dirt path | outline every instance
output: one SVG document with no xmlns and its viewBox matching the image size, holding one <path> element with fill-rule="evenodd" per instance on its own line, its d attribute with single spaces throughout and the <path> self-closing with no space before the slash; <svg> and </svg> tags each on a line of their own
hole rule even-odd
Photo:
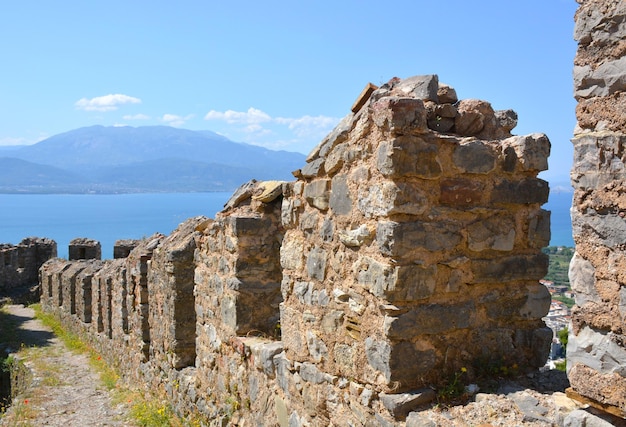
<svg viewBox="0 0 626 427">
<path fill-rule="evenodd" d="M 20 305 L 9 305 L 4 308 L 19 326 L 15 343 L 23 343 L 20 347 L 29 347 L 19 351 L 19 355 L 33 374 L 32 382 L 28 390 L 14 400 L 13 404 L 0 420 L 0 426 L 134 426 L 127 419 L 127 409 L 121 404 L 115 404 L 110 394 L 100 381 L 99 376 L 90 365 L 87 355 L 74 353 L 68 349 L 40 321 L 34 318 L 34 310 Z"/>
</svg>

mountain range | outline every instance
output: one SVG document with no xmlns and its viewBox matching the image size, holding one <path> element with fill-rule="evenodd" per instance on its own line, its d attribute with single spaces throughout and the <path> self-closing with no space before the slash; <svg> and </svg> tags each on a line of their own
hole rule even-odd
<svg viewBox="0 0 626 427">
<path fill-rule="evenodd" d="M 0 147 L 0 193 L 111 193 L 144 192 L 219 191 L 231 191 L 250 179 L 265 180 L 293 180 L 291 172 L 305 165 L 305 154 L 284 151 L 275 151 L 252 145 L 234 142 L 225 137 L 210 131 L 193 131 L 165 126 L 119 127 L 90 126 L 56 135 L 29 146 Z"/>
</svg>

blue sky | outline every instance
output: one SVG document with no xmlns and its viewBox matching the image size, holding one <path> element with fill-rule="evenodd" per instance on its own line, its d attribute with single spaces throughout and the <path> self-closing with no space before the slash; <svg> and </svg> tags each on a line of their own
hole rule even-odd
<svg viewBox="0 0 626 427">
<path fill-rule="evenodd" d="M 568 182 L 572 156 L 571 138 L 575 124 L 572 73 L 576 45 L 572 38 L 575 0 L 545 0 L 353 1 L 187 1 L 133 0 L 83 1 L 11 0 L 0 5 L 0 145 L 30 144 L 56 134 L 89 125 L 168 125 L 196 130 L 211 129 L 236 141 L 307 153 L 343 118 L 366 83 L 382 84 L 395 76 L 403 78 L 421 74 L 438 74 L 440 81 L 455 87 L 460 98 L 479 98 L 491 102 L 495 109 L 513 108 L 520 115 L 515 134 L 546 133 L 553 144 L 549 171 L 541 175 L 554 186 Z"/>
</svg>

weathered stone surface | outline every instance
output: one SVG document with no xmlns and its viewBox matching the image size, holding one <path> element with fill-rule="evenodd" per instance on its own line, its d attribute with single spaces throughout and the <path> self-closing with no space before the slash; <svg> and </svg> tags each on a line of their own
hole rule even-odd
<svg viewBox="0 0 626 427">
<path fill-rule="evenodd" d="M 304 166 L 300 171 L 301 175 L 306 178 L 313 178 L 319 176 L 323 173 L 323 167 L 325 162 L 325 158 L 317 158 Z"/>
<path fill-rule="evenodd" d="M 251 197 L 255 200 L 258 200 L 264 203 L 270 203 L 283 194 L 283 188 L 286 183 L 285 181 L 265 181 L 258 184 L 256 187 L 262 191 L 260 194 L 256 194 Z"/>
<path fill-rule="evenodd" d="M 569 337 L 567 352 L 568 361 L 573 365 L 579 363 L 589 367 L 598 372 L 605 374 L 609 374 L 616 373 L 626 378 L 626 349 L 620 345 L 621 337 L 611 332 L 601 331 L 595 331 L 589 327 L 585 327 L 576 334 L 572 332 Z"/>
<path fill-rule="evenodd" d="M 515 229 L 515 224 L 513 218 L 501 218 L 495 216 L 487 219 L 482 219 L 472 224 L 467 228 L 468 236 L 468 246 L 470 250 L 478 252 L 490 249 L 498 251 L 511 251 L 514 246 L 516 234 Z"/>
<path fill-rule="evenodd" d="M 471 140 L 458 146 L 454 152 L 453 157 L 454 165 L 462 171 L 462 172 L 484 174 L 491 172 L 495 167 L 496 156 L 491 147 L 478 140 Z"/>
<path fill-rule="evenodd" d="M 492 202 L 497 203 L 542 204 L 547 203 L 549 192 L 549 187 L 546 181 L 536 178 L 530 178 L 519 181 L 513 182 L 505 180 L 495 186 L 491 195 Z"/>
<path fill-rule="evenodd" d="M 380 398 L 382 403 L 390 412 L 393 416 L 399 419 L 405 419 L 408 414 L 419 406 L 433 401 L 436 397 L 435 391 L 429 388 L 426 388 L 411 392 L 399 394 L 381 394 Z"/>
<path fill-rule="evenodd" d="M 515 151 L 518 160 L 522 170 L 529 171 L 527 170 L 543 171 L 548 169 L 548 158 L 550 154 L 551 144 L 547 137 L 543 134 L 533 134 L 524 136 L 515 136 L 505 139 L 502 143 L 503 150 L 511 146 Z"/>
<path fill-rule="evenodd" d="M 531 256 L 515 256 L 503 257 L 498 260 L 487 259 L 483 260 L 476 260 L 472 262 L 474 266 L 474 283 L 492 283 L 519 280 L 530 280 L 532 277 L 538 280 L 547 274 L 548 262 L 548 256 L 544 254 L 539 254 Z"/>
<path fill-rule="evenodd" d="M 352 199 L 350 196 L 350 191 L 347 182 L 347 177 L 344 175 L 334 176 L 332 180 L 329 201 L 329 205 L 334 214 L 339 215 L 348 215 L 352 210 Z"/>
<path fill-rule="evenodd" d="M 439 222 L 416 222 L 402 223 L 390 221 L 379 221 L 377 229 L 376 239 L 382 253 L 391 256 L 403 256 L 415 250 L 440 251 L 453 249 L 462 239 L 458 225 Z"/>
<path fill-rule="evenodd" d="M 495 115 L 499 125 L 505 131 L 509 132 L 517 126 L 518 118 L 518 114 L 513 110 L 509 109 L 507 110 L 501 110 L 495 111 Z"/>
<path fill-rule="evenodd" d="M 237 207 L 241 203 L 251 197 L 256 186 L 257 181 L 253 179 L 238 187 L 233 194 L 225 204 L 224 207 L 227 210 Z"/>
<path fill-rule="evenodd" d="M 421 215 L 428 208 L 427 195 L 422 187 L 411 183 L 394 183 L 387 180 L 380 184 L 374 184 L 368 187 L 363 186 L 359 189 L 357 206 L 360 212 L 367 218 L 373 218 L 395 214 Z"/>
<path fill-rule="evenodd" d="M 600 297 L 595 286 L 595 269 L 592 263 L 582 258 L 578 252 L 575 252 L 570 263 L 568 274 L 571 288 L 575 293 L 576 304 L 582 306 L 589 302 L 600 303 Z"/>
<path fill-rule="evenodd" d="M 564 427 L 613 427 L 614 424 L 599 417 L 587 411 L 580 409 L 576 409 L 568 414 L 565 418 L 563 424 Z"/>
<path fill-rule="evenodd" d="M 456 178 L 453 178 L 440 181 L 440 203 L 444 205 L 457 206 L 465 206 L 478 205 L 483 197 L 485 188 L 483 183 L 470 179 Z"/>
<path fill-rule="evenodd" d="M 455 104 L 458 100 L 456 90 L 452 87 L 448 85 L 443 83 L 439 83 L 437 94 L 438 102 L 441 104 Z"/>
<path fill-rule="evenodd" d="M 326 272 L 327 257 L 327 253 L 324 249 L 320 248 L 313 248 L 309 253 L 307 257 L 307 261 L 306 266 L 309 277 L 322 281 L 324 280 Z"/>
<path fill-rule="evenodd" d="M 626 56 L 618 59 L 604 62 L 595 69 L 590 66 L 574 66 L 574 81 L 575 91 L 574 95 L 577 100 L 595 97 L 605 97 L 617 92 L 626 90 Z"/>
<path fill-rule="evenodd" d="M 427 130 L 427 114 L 422 101 L 420 99 L 400 97 L 385 97 L 373 103 L 371 107 L 373 114 L 372 118 L 375 125 L 395 135 L 404 135 L 414 133 L 420 133 Z"/>
<path fill-rule="evenodd" d="M 578 103 L 576 114 L 578 122 L 574 139 L 574 163 L 571 174 L 575 195 L 573 200 L 572 221 L 576 252 L 572 260 L 569 271 L 572 288 L 576 293 L 576 305 L 572 311 L 572 324 L 568 345 L 568 378 L 574 391 L 582 398 L 612 408 L 623 417 L 626 412 L 626 373 L 623 368 L 626 351 L 621 291 L 625 282 L 623 261 L 626 232 L 623 193 L 626 171 L 623 152 L 626 141 L 624 115 L 626 80 L 626 5 L 622 2 L 595 0 L 581 3 L 576 15 L 575 36 L 579 43 L 574 66 L 574 93 Z M 581 424 L 588 420 L 577 419 Z"/>
<path fill-rule="evenodd" d="M 437 75 L 423 75 L 419 76 L 415 76 L 404 79 L 395 87 L 395 89 L 413 98 L 438 102 L 438 94 L 439 84 Z"/>
<path fill-rule="evenodd" d="M 447 306 L 431 304 L 420 306 L 408 312 L 397 317 L 389 317 L 385 318 L 385 328 L 389 337 L 393 339 L 401 339 L 404 337 L 414 336 L 424 334 L 441 334 L 454 329 L 461 329 L 470 327 L 471 317 L 471 313 L 475 313 L 475 306 L 473 302 L 466 302 L 461 304 L 452 304 Z M 442 322 L 441 319 L 446 319 L 446 322 Z"/>
<path fill-rule="evenodd" d="M 417 137 L 399 137 L 392 140 L 384 142 L 379 145 L 377 156 L 377 166 L 379 171 L 386 177 L 413 176 L 426 179 L 433 179 L 439 177 L 443 171 L 438 156 L 438 147 Z"/>
<path fill-rule="evenodd" d="M 314 181 L 305 185 L 304 190 L 304 196 L 308 203 L 318 209 L 323 210 L 327 210 L 329 206 L 330 190 L 330 180 L 323 179 Z"/>
<path fill-rule="evenodd" d="M 373 237 L 374 231 L 364 224 L 353 230 L 347 230 L 339 233 L 339 238 L 342 243 L 347 246 L 352 247 L 359 247 L 366 243 L 371 242 Z"/>
</svg>

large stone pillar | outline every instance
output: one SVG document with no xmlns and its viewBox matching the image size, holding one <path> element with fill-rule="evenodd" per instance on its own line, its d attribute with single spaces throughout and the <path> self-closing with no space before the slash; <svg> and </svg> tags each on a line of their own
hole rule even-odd
<svg viewBox="0 0 626 427">
<path fill-rule="evenodd" d="M 579 102 L 576 111 L 578 124 L 574 137 L 574 163 L 571 176 L 575 192 L 571 211 L 576 252 L 570 266 L 570 282 L 576 294 L 576 305 L 572 312 L 572 324 L 567 351 L 568 375 L 573 391 L 624 417 L 626 412 L 626 119 L 626 2 L 614 0 L 579 0 L 580 6 L 576 14 L 575 39 L 579 41 L 574 70 L 575 99 Z"/>
</svg>

